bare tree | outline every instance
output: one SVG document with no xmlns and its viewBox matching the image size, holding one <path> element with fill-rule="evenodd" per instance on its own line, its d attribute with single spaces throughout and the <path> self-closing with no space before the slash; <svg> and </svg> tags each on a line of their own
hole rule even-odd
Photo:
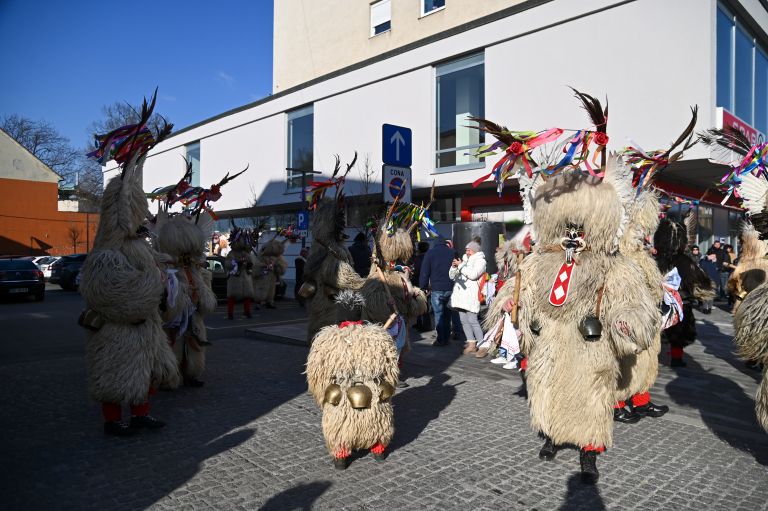
<svg viewBox="0 0 768 511">
<path fill-rule="evenodd" d="M 102 118 L 90 124 L 89 131 L 95 134 L 103 134 L 125 125 L 138 123 L 140 117 L 141 107 L 124 102 L 117 101 L 109 105 L 106 105 L 101 108 Z M 151 116 L 147 125 L 154 133 L 163 128 L 165 122 L 171 123 L 155 112 Z"/>
<path fill-rule="evenodd" d="M 78 241 L 81 236 L 81 232 L 76 225 L 70 225 L 68 228 L 68 233 L 71 240 L 73 244 L 73 253 L 77 253 L 77 249 Z"/>
<path fill-rule="evenodd" d="M 358 220 L 363 228 L 367 221 L 379 215 L 382 203 L 375 187 L 375 182 L 376 170 L 371 164 L 371 158 L 370 153 L 366 153 L 360 165 L 358 165 L 358 173 L 360 178 L 361 190 L 361 196 L 357 198 Z"/>
<path fill-rule="evenodd" d="M 41 161 L 69 182 L 74 182 L 73 177 L 76 173 L 80 152 L 71 145 L 69 140 L 58 132 L 49 122 L 42 120 L 37 121 L 15 114 L 0 117 L 0 128 L 17 141 Z"/>
</svg>

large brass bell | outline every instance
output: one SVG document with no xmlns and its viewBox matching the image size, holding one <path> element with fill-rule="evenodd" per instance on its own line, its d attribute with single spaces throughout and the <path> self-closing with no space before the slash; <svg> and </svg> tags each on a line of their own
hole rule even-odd
<svg viewBox="0 0 768 511">
<path fill-rule="evenodd" d="M 538 320 L 534 319 L 529 325 L 529 327 L 531 331 L 534 335 L 540 335 L 541 330 L 541 326 Z"/>
<path fill-rule="evenodd" d="M 324 398 L 324 403 L 328 403 L 333 406 L 337 406 L 340 402 L 342 397 L 342 392 L 341 387 L 337 384 L 333 383 L 328 386 L 325 391 Z"/>
<path fill-rule="evenodd" d="M 579 324 L 579 330 L 585 341 L 594 342 L 600 339 L 602 334 L 602 325 L 599 319 L 595 316 L 590 314 L 585 317 Z"/>
<path fill-rule="evenodd" d="M 372 393 L 370 389 L 361 382 L 355 382 L 346 392 L 352 408 L 357 409 L 363 409 L 370 408 L 372 399 Z"/>
<path fill-rule="evenodd" d="M 316 291 L 316 287 L 312 284 L 306 282 L 303 283 L 298 292 L 299 296 L 306 299 L 312 297 Z"/>
<path fill-rule="evenodd" d="M 380 384 L 380 391 L 379 398 L 381 402 L 386 402 L 395 393 L 395 389 L 392 385 L 385 381 Z"/>
</svg>

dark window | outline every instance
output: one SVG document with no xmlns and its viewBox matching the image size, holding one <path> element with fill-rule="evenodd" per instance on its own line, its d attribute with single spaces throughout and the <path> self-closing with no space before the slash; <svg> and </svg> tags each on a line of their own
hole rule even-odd
<svg viewBox="0 0 768 511">
<path fill-rule="evenodd" d="M 300 191 L 302 183 L 302 174 L 299 170 L 311 171 L 313 167 L 313 129 L 314 123 L 313 106 L 311 105 L 288 113 L 288 152 L 287 191 Z M 307 182 L 312 179 L 312 174 L 307 174 Z"/>
</svg>

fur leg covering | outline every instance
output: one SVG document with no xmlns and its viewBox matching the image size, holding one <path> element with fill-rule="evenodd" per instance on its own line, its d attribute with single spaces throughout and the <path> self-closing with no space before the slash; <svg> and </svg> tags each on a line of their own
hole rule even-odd
<svg viewBox="0 0 768 511">
<path fill-rule="evenodd" d="M 392 339 L 382 327 L 370 324 L 350 324 L 343 327 L 329 326 L 322 329 L 315 338 L 308 357 L 306 374 L 310 391 L 323 412 L 322 426 L 327 448 L 331 455 L 356 449 L 368 449 L 376 444 L 389 445 L 394 432 L 393 412 L 390 399 L 382 400 L 380 396 L 383 382 L 394 388 L 398 380 L 397 354 Z M 361 384 L 368 388 L 372 396 L 369 408 L 353 409 L 346 393 L 350 387 Z M 341 392 L 341 401 L 336 405 L 324 401 L 326 389 L 333 384 L 339 385 Z"/>
</svg>

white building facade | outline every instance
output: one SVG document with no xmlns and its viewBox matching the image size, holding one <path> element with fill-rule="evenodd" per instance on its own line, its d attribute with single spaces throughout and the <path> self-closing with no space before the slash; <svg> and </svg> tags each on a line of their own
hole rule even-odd
<svg viewBox="0 0 768 511">
<path fill-rule="evenodd" d="M 509 7 L 326 74 L 256 102 L 180 130 L 152 150 L 144 169 L 145 190 L 172 183 L 183 174 L 182 155 L 194 161 L 195 182 L 208 186 L 249 165 L 248 171 L 225 188 L 223 198 L 214 205 L 222 219 L 275 215 L 286 219 L 302 208 L 300 170 L 320 171 L 328 178 L 337 153 L 344 163 L 358 152 L 358 165 L 349 175 L 346 194 L 353 197 L 366 192 L 361 175 L 365 160 L 375 179 L 366 191 L 381 194 L 382 123 L 409 127 L 413 133 L 413 198 L 423 198 L 434 180 L 438 197 L 433 216 L 441 222 L 519 219 L 519 201 L 511 186 L 500 199 L 490 183 L 474 189 L 471 183 L 491 170 L 496 158 L 479 161 L 471 153 L 483 142 L 478 131 L 467 127 L 469 116 L 485 117 L 515 130 L 541 130 L 553 127 L 589 129 L 589 121 L 568 86 L 609 100 L 609 149 L 621 149 L 632 139 L 648 150 L 668 146 L 690 119 L 689 106 L 699 105 L 698 130 L 736 122 L 756 138 L 768 130 L 768 3 L 764 0 L 532 0 L 512 3 Z M 725 170 L 708 163 L 709 151 L 700 144 L 668 172 L 662 185 L 674 196 L 699 200 L 700 242 L 706 246 L 716 236 L 734 242 L 739 215 L 737 208 L 719 205 L 723 195 L 707 189 Z M 370 2 L 371 18 L 360 21 L 371 24 L 371 40 L 399 29 L 395 21 L 383 22 L 379 2 Z M 453 2 L 446 0 L 435 10 L 449 13 Z M 409 0 L 386 0 L 393 9 Z M 116 169 L 106 169 L 107 181 Z"/>
</svg>

